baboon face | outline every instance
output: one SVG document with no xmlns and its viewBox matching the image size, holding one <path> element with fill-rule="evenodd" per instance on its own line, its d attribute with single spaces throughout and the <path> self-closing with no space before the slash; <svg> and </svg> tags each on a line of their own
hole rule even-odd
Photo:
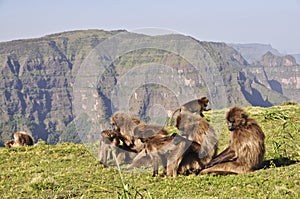
<svg viewBox="0 0 300 199">
<path fill-rule="evenodd" d="M 209 101 L 207 97 L 202 97 L 200 100 L 203 104 L 205 108 L 208 106 Z"/>
<path fill-rule="evenodd" d="M 133 118 L 124 113 L 120 112 L 116 112 L 118 113 L 114 113 L 111 118 L 111 125 L 113 125 L 115 130 L 119 131 L 121 127 L 127 127 L 131 125 L 132 124 L 137 125 L 141 123 L 141 121 L 139 119 L 135 118 Z"/>
<path fill-rule="evenodd" d="M 226 117 L 227 126 L 230 131 L 233 131 L 240 128 L 241 127 L 245 126 L 247 121 L 248 115 L 246 113 L 242 108 L 238 107 L 234 107 L 230 109 L 227 114 Z"/>
<path fill-rule="evenodd" d="M 101 133 L 102 137 L 111 141 L 118 136 L 118 132 L 117 132 L 114 130 L 103 130 Z"/>
</svg>

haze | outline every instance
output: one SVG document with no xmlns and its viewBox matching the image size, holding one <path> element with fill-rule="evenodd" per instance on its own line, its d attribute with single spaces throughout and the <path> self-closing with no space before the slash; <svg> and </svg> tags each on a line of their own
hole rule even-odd
<svg viewBox="0 0 300 199">
<path fill-rule="evenodd" d="M 278 49 L 281 53 L 296 54 L 300 54 L 300 0 L 265 0 L 261 1 L 257 0 L 248 1 L 230 0 L 189 0 L 185 1 L 175 0 L 157 0 L 147 1 L 129 0 L 125 1 L 119 0 L 99 1 L 87 0 L 83 1 L 59 0 L 44 1 L 34 0 L 0 0 L 0 24 L 1 28 L 0 35 L 0 41 L 8 41 L 12 40 L 39 37 L 54 33 L 72 30 L 99 29 L 109 30 L 124 29 L 131 31 L 136 29 L 152 27 L 163 29 L 171 30 L 195 37 L 199 40 L 210 41 L 217 41 L 229 43 L 254 43 L 271 44 L 273 48 Z"/>
</svg>

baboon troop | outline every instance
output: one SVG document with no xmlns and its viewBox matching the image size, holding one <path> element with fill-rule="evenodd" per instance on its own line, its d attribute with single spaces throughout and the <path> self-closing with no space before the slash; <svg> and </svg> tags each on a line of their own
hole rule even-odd
<svg viewBox="0 0 300 199">
<path fill-rule="evenodd" d="M 254 119 L 249 118 L 246 112 L 241 107 L 233 107 L 227 112 L 225 117 L 228 129 L 231 133 L 229 145 L 225 150 L 217 155 L 218 145 L 218 141 L 216 133 L 209 123 L 203 116 L 202 112 L 206 110 L 209 100 L 205 97 L 184 104 L 173 112 L 169 122 L 170 126 L 176 112 L 178 112 L 174 126 L 178 131 L 177 133 L 169 134 L 165 127 L 157 125 L 145 123 L 122 112 L 116 112 L 111 117 L 112 130 L 105 130 L 101 132 L 102 138 L 100 142 L 99 157 L 101 163 L 106 165 L 111 152 L 115 153 L 118 161 L 121 162 L 125 155 L 123 154 L 131 154 L 125 163 L 129 163 L 126 169 L 132 169 L 141 165 L 148 166 L 152 165 L 153 171 L 152 176 L 158 175 L 159 165 L 163 167 L 163 176 L 168 176 L 177 177 L 177 175 L 202 174 L 240 174 L 253 171 L 258 168 L 263 160 L 265 151 L 264 140 L 264 133 Z"/>
<path fill-rule="evenodd" d="M 242 174 L 254 171 L 260 167 L 265 155 L 265 137 L 264 133 L 256 121 L 248 116 L 244 109 L 236 106 L 229 109 L 225 115 L 225 119 L 230 135 L 230 140 L 226 149 L 218 154 L 218 139 L 215 131 L 209 123 L 203 116 L 202 112 L 207 110 L 209 100 L 205 97 L 189 102 L 181 106 L 174 111 L 169 119 L 169 125 L 171 125 L 176 112 L 178 112 L 174 126 L 178 130 L 170 134 L 167 127 L 143 122 L 136 118 L 130 116 L 123 112 L 115 112 L 110 119 L 112 129 L 102 130 L 98 153 L 99 162 L 106 167 L 111 164 L 111 160 L 115 159 L 116 164 L 127 164 L 127 169 L 131 169 L 142 166 L 152 166 L 153 170 L 152 176 L 158 175 L 159 167 L 162 164 L 163 170 L 161 175 L 175 177 L 179 175 L 200 174 Z M 14 139 L 6 142 L 5 146 L 9 148 L 20 146 L 30 146 L 35 143 L 31 135 L 23 131 L 19 131 L 13 135 Z"/>
<path fill-rule="evenodd" d="M 13 147 L 22 146 L 27 146 L 25 145 L 30 146 L 34 144 L 34 143 L 33 139 L 31 135 L 23 131 L 18 131 L 20 132 L 16 132 L 13 136 L 14 136 L 14 139 L 12 140 L 7 141 L 5 144 L 5 146 L 9 148 Z"/>
</svg>

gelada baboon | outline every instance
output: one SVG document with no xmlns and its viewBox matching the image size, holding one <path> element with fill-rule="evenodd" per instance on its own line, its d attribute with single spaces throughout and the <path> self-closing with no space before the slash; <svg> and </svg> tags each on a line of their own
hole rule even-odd
<svg viewBox="0 0 300 199">
<path fill-rule="evenodd" d="M 140 120 L 136 119 L 138 118 L 133 118 L 126 114 L 126 113 L 121 112 L 117 112 L 113 114 L 111 118 L 111 123 L 114 127 L 115 130 L 120 132 L 121 137 L 122 136 L 125 145 L 129 146 L 133 145 L 133 138 L 134 134 L 133 129 L 139 124 L 141 124 Z"/>
<path fill-rule="evenodd" d="M 149 162 L 145 161 L 145 156 L 149 155 L 152 161 L 152 162 L 154 169 L 153 176 L 157 175 L 159 162 L 161 162 L 164 166 L 165 169 L 166 165 L 166 160 L 163 155 L 165 152 L 158 151 L 163 147 L 165 146 L 174 138 L 170 136 L 169 136 L 168 132 L 161 126 L 150 124 L 141 124 L 134 128 L 135 143 L 133 149 L 134 150 L 139 154 L 133 159 L 132 164 L 127 167 L 128 169 L 132 169 L 133 168 L 138 166 L 136 165 L 144 165 Z M 137 145 L 137 141 L 138 139 L 139 143 Z"/>
<path fill-rule="evenodd" d="M 120 134 L 118 131 L 114 130 L 103 130 L 101 133 L 102 139 L 100 140 L 99 151 L 98 149 L 99 160 L 102 165 L 107 166 L 107 160 L 110 159 L 111 159 L 111 153 L 115 153 L 116 157 L 118 155 L 117 152 L 117 148 L 119 147 L 120 143 Z"/>
<path fill-rule="evenodd" d="M 207 174 L 211 173 L 218 174 L 241 174 L 253 171 L 261 164 L 264 158 L 265 150 L 264 140 L 265 136 L 262 130 L 255 120 L 248 117 L 247 113 L 240 107 L 233 107 L 227 112 L 226 116 L 226 120 L 229 131 L 231 131 L 231 135 L 229 145 L 226 149 L 214 158 L 207 166 L 208 168 L 201 171 L 201 174 Z"/>
<path fill-rule="evenodd" d="M 163 175 L 166 175 L 168 173 L 167 168 L 168 164 L 172 163 L 172 161 L 178 161 L 178 164 L 184 165 L 179 169 L 178 173 L 183 174 L 195 173 L 199 173 L 199 168 L 203 168 L 203 165 L 198 157 L 201 150 L 201 145 L 195 142 L 189 140 L 175 133 L 171 135 L 163 136 L 159 136 L 159 132 L 151 137 L 145 138 L 143 140 L 145 144 L 144 146 L 144 150 L 139 153 L 128 168 L 133 168 L 137 163 L 140 159 L 146 155 L 149 155 L 151 159 L 153 168 L 153 175 L 151 176 L 156 176 L 158 174 L 159 164 L 161 163 L 163 166 Z M 184 162 L 179 162 L 183 159 L 184 159 Z M 183 149 L 185 150 L 178 150 L 178 148 Z M 176 177 L 177 175 L 173 176 Z"/>
<path fill-rule="evenodd" d="M 111 120 L 111 124 L 114 125 L 115 130 L 119 131 L 122 138 L 123 143 L 127 146 L 133 151 L 137 153 L 141 151 L 143 147 L 142 139 L 145 138 L 149 137 L 155 134 L 160 134 L 158 135 L 163 136 L 168 135 L 167 131 L 164 130 L 162 126 L 150 124 L 146 124 L 142 122 L 136 118 L 133 118 L 122 112 L 117 112 L 112 115 Z"/>
<path fill-rule="evenodd" d="M 14 134 L 14 140 L 7 141 L 5 144 L 5 146 L 10 148 L 11 147 L 22 146 L 26 146 L 24 145 L 30 146 L 34 144 L 34 143 L 33 139 L 31 135 L 23 131 L 19 131 Z"/>
<path fill-rule="evenodd" d="M 185 142 L 181 142 L 175 149 L 171 154 L 168 160 L 167 175 L 170 176 L 176 177 L 178 173 L 184 174 L 185 173 L 190 173 L 194 171 L 198 173 L 201 170 L 209 163 L 216 154 L 217 150 L 217 145 L 218 141 L 214 130 L 211 128 L 206 120 L 198 115 L 186 112 L 181 112 L 176 119 L 176 125 L 175 125 L 180 132 L 181 135 L 189 140 L 198 144 L 201 146 L 200 150 L 193 150 L 193 153 L 186 152 L 186 151 L 191 143 Z"/>
<path fill-rule="evenodd" d="M 123 144 L 123 149 L 124 147 L 126 152 L 127 151 L 129 152 L 125 154 L 129 162 L 136 156 L 136 154 L 142 151 L 144 147 L 144 142 L 143 144 L 142 139 L 156 133 L 156 132 L 160 131 L 163 127 L 154 125 L 146 124 L 142 122 L 138 119 L 137 118 L 133 118 L 122 112 L 117 112 L 112 115 L 111 119 L 111 123 L 116 131 L 120 132 L 120 139 L 122 140 Z M 141 166 L 147 164 L 148 158 L 150 157 L 146 156 L 144 158 L 140 158 L 140 160 L 134 165 L 137 166 Z M 160 134 L 165 134 L 165 132 L 161 132 Z"/>
<path fill-rule="evenodd" d="M 5 147 L 6 147 L 10 148 L 14 146 L 15 141 L 14 140 L 10 140 L 6 142 L 5 143 Z"/>
<path fill-rule="evenodd" d="M 202 98 L 194 100 L 191 101 L 186 103 L 175 110 L 173 112 L 169 120 L 169 126 L 173 125 L 172 124 L 172 121 L 174 116 L 177 111 L 184 112 L 182 111 L 187 111 L 192 113 L 196 113 L 198 114 L 202 117 L 204 117 L 203 113 L 201 112 L 206 111 L 208 111 L 208 109 L 206 109 L 208 105 L 209 101 L 207 97 L 202 97 Z"/>
</svg>

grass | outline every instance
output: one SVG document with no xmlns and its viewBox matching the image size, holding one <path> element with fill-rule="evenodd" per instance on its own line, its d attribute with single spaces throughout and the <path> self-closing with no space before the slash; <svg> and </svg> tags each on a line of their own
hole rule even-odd
<svg viewBox="0 0 300 199">
<path fill-rule="evenodd" d="M 7 198 L 300 198 L 300 106 L 296 104 L 288 104 L 269 108 L 251 107 L 246 108 L 247 112 L 258 121 L 266 135 L 266 154 L 263 168 L 255 172 L 243 175 L 216 176 L 212 175 L 198 176 L 193 175 L 187 176 L 180 176 L 176 179 L 168 177 L 151 177 L 152 172 L 150 168 L 142 171 L 125 171 L 119 168 L 110 167 L 106 168 L 99 164 L 96 157 L 86 145 L 67 143 L 48 145 L 41 141 L 33 147 L 7 148 L 0 148 L 0 198 Z M 227 145 L 229 135 L 220 117 L 224 118 L 225 110 L 208 113 L 207 117 L 214 123 L 220 122 L 220 151 Z"/>
</svg>

